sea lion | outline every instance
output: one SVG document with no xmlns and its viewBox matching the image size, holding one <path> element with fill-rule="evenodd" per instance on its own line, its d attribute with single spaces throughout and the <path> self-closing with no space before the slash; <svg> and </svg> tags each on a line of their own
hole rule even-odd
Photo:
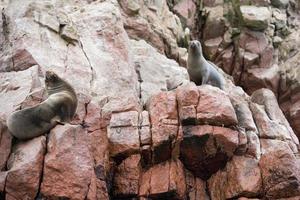
<svg viewBox="0 0 300 200">
<path fill-rule="evenodd" d="M 188 61 L 188 68 L 187 66 L 189 76 L 191 81 L 195 82 L 196 86 L 197 85 L 209 84 L 217 87 L 223 90 L 224 90 L 225 80 L 223 76 L 217 71 L 215 67 L 217 67 L 211 62 L 206 60 L 203 55 L 201 44 L 199 41 L 195 40 L 194 40 L 189 43 Z"/>
<path fill-rule="evenodd" d="M 12 135 L 19 139 L 24 140 L 33 138 L 41 135 L 46 133 L 55 126 L 59 123 L 62 124 L 71 120 L 73 117 L 76 111 L 78 100 L 75 91 L 69 83 L 59 77 L 58 75 L 51 71 L 46 71 L 45 78 L 45 82 L 46 90 L 48 94 L 48 98 L 46 100 L 35 106 L 21 110 L 13 112 L 7 119 L 7 123 L 8 129 Z"/>
</svg>

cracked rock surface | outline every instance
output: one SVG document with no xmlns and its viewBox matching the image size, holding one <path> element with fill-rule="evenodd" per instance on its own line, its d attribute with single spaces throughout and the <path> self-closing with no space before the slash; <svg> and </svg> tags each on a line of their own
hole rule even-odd
<svg viewBox="0 0 300 200">
<path fill-rule="evenodd" d="M 90 200 L 159 200 L 164 199 L 173 200 L 278 199 L 296 199 L 300 197 L 300 170 L 299 141 L 277 102 L 277 94 L 268 89 L 256 90 L 250 97 L 228 79 L 225 92 L 208 85 L 198 86 L 188 81 L 187 70 L 179 65 L 185 60 L 178 43 L 182 30 L 180 19 L 172 13 L 167 5 L 175 4 L 175 1 L 108 0 L 104 1 L 46 1 L 28 0 L 20 2 L 15 0 L 0 2 L 2 16 L 0 22 L 0 199 L 10 200 L 29 199 L 55 200 L 59 199 Z M 58 125 L 45 135 L 26 141 L 19 141 L 11 137 L 6 126 L 6 118 L 11 112 L 35 105 L 47 98 L 44 89 L 44 72 L 51 69 L 67 80 L 75 89 L 79 100 L 76 114 L 72 122 L 64 125 Z M 249 66 L 261 64 L 260 55 L 269 49 L 265 38 L 258 33 L 249 31 L 239 40 L 258 42 L 252 38 L 259 38 L 261 49 L 254 45 L 240 44 L 248 48 L 249 52 L 245 58 Z M 180 18 L 186 16 L 181 7 L 195 1 L 184 1 L 175 9 L 181 14 Z M 220 6 L 220 1 L 203 1 L 206 6 Z M 219 21 L 215 22 L 212 17 L 209 26 L 224 24 L 218 16 Z M 218 40 L 209 42 L 211 52 L 215 52 L 214 45 Z M 232 58 L 229 52 L 223 60 Z M 214 33 L 219 37 L 223 29 Z M 187 5 L 191 10 L 196 8 L 192 5 Z M 185 22 L 194 26 L 190 19 Z M 269 63 L 268 58 L 264 62 Z"/>
</svg>

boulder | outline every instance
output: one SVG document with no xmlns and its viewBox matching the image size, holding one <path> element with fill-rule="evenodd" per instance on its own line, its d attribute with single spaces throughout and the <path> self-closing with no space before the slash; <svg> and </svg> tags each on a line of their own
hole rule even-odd
<svg viewBox="0 0 300 200">
<path fill-rule="evenodd" d="M 152 199 L 184 199 L 185 193 L 186 193 L 185 176 L 183 166 L 179 160 L 172 160 L 153 166 L 142 174 L 141 182 L 139 192 L 140 197 L 148 197 Z"/>
<path fill-rule="evenodd" d="M 92 176 L 94 172 L 92 157 L 89 148 L 87 132 L 78 125 L 65 125 L 63 126 L 59 125 L 50 131 L 49 141 L 47 145 L 47 153 L 45 157 L 43 175 L 43 179 L 41 185 L 41 193 L 44 198 L 62 198 L 83 199 L 87 196 L 89 189 L 89 185 L 92 179 Z"/>
<path fill-rule="evenodd" d="M 114 197 L 124 198 L 125 197 L 133 197 L 138 195 L 139 191 L 139 184 L 141 169 L 140 160 L 140 156 L 141 155 L 137 154 L 129 157 L 124 160 L 116 169 L 114 179 L 114 186 L 113 193 Z"/>
<path fill-rule="evenodd" d="M 232 160 L 228 162 L 225 169 L 219 171 L 210 178 L 208 182 L 209 191 L 210 191 L 211 198 L 219 200 L 226 199 L 234 198 L 238 196 L 253 197 L 257 196 L 260 194 L 262 186 L 262 182 L 260 170 L 257 159 L 240 156 L 234 156 Z"/>
<path fill-rule="evenodd" d="M 213 174 L 226 165 L 228 159 L 232 157 L 239 143 L 238 132 L 227 128 L 211 126 L 207 125 L 201 126 L 183 126 L 183 139 L 180 145 L 180 158 L 185 167 L 198 177 L 205 180 L 209 178 Z"/>
<path fill-rule="evenodd" d="M 199 87 L 199 102 L 196 109 L 197 111 L 197 121 L 201 124 L 207 124 L 223 126 L 229 127 L 237 124 L 237 118 L 233 107 L 229 98 L 226 94 L 226 93 L 219 89 L 215 87 L 208 85 L 204 85 Z"/>
<path fill-rule="evenodd" d="M 6 199 L 33 199 L 37 196 L 43 171 L 43 165 L 44 155 L 46 152 L 46 140 L 45 136 L 41 136 L 28 141 L 20 142 L 15 146 L 13 151 L 9 159 L 8 164 L 8 168 L 5 186 Z"/>
<path fill-rule="evenodd" d="M 271 140 L 261 139 L 262 155 L 259 164 L 260 168 L 261 168 L 263 184 L 265 193 L 267 198 L 286 198 L 290 197 L 299 196 L 300 192 L 300 183 L 299 185 L 300 178 L 299 159 L 296 158 L 294 154 L 289 147 L 287 143 L 279 140 Z"/>
<path fill-rule="evenodd" d="M 152 137 L 153 159 L 153 163 L 157 163 L 165 161 L 171 158 L 172 150 L 172 144 L 177 140 L 178 132 L 178 127 L 179 123 L 178 120 L 178 116 L 176 96 L 175 92 L 161 92 L 151 98 L 147 109 L 149 112 L 150 120 L 152 125 L 151 129 Z"/>
<path fill-rule="evenodd" d="M 266 7 L 262 7 L 252 6 L 242 5 L 244 6 L 240 6 L 240 10 L 242 15 L 242 19 L 245 25 L 251 29 L 256 30 L 263 30 L 267 28 L 271 18 L 271 14 L 270 10 Z"/>
<path fill-rule="evenodd" d="M 12 139 L 13 138 L 12 136 L 9 132 L 6 126 L 3 125 L 5 124 L 0 121 L 0 171 L 4 170 L 6 167 L 6 163 L 9 157 L 10 151 L 11 153 Z"/>
</svg>

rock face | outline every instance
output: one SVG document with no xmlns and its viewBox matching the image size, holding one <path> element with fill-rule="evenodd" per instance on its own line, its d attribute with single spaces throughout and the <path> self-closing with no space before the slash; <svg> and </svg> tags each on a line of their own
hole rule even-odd
<svg viewBox="0 0 300 200">
<path fill-rule="evenodd" d="M 267 88 L 273 91 L 278 99 L 281 108 L 299 139 L 300 132 L 299 121 L 299 54 L 297 49 L 299 49 L 299 2 L 286 0 L 224 1 L 220 1 L 205 1 L 197 7 L 196 13 L 199 13 L 196 20 L 196 26 L 191 31 L 194 37 L 202 42 L 205 55 L 208 58 L 233 77 L 235 84 L 242 86 L 245 91 L 250 95 L 257 90 L 263 88 Z M 183 1 L 176 1 L 174 7 L 178 7 Z"/>
<path fill-rule="evenodd" d="M 267 7 L 264 7 L 248 6 L 245 5 L 240 7 L 241 12 L 243 19 L 244 22 L 246 26 L 254 30 L 263 30 L 267 28 L 268 26 L 268 22 L 270 21 L 271 17 L 271 13 Z"/>
<path fill-rule="evenodd" d="M 186 70 L 165 56 L 175 59 L 182 65 L 186 50 L 179 47 L 182 32 L 181 21 L 191 28 L 196 27 L 197 21 L 191 21 L 199 5 L 194 1 L 118 1 L 114 0 L 100 1 L 45 1 L 29 0 L 24 2 L 10 1 L 1 1 L 0 55 L 0 199 L 12 200 L 23 199 L 73 199 L 102 200 L 117 199 L 121 200 L 136 199 L 150 200 L 167 199 L 185 200 L 234 199 L 296 199 L 300 196 L 299 141 L 283 113 L 290 113 L 289 120 L 294 119 L 297 125 L 297 106 L 281 111 L 277 101 L 278 94 L 266 89 L 255 91 L 263 83 L 274 91 L 288 86 L 282 82 L 278 83 L 277 68 L 273 63 L 273 47 L 264 32 L 242 29 L 237 44 L 233 47 L 231 34 L 236 34 L 235 29 L 227 29 L 225 14 L 228 10 L 222 1 L 203 1 L 203 5 L 209 7 L 210 13 L 204 26 L 206 42 L 205 49 L 211 57 L 222 61 L 224 70 L 234 75 L 234 80 L 245 80 L 244 88 L 254 94 L 250 97 L 228 79 L 225 91 L 208 85 L 197 86 L 189 81 Z M 44 72 L 49 69 L 54 70 L 74 86 L 79 100 L 77 112 L 70 124 L 58 125 L 45 135 L 26 141 L 19 141 L 11 137 L 6 126 L 6 118 L 12 111 L 36 105 L 48 96 L 44 92 Z M 270 10 L 278 21 L 274 22 L 277 31 L 284 29 L 287 23 L 281 10 Z M 297 101 L 297 96 L 291 95 L 280 102 Z M 268 6 L 267 1 L 255 1 L 254 6 Z M 192 15 L 183 12 L 186 2 Z M 220 56 L 220 47 L 225 48 L 225 53 Z M 179 13 L 180 19 L 169 10 Z M 241 52 L 237 58 L 235 47 Z"/>
</svg>

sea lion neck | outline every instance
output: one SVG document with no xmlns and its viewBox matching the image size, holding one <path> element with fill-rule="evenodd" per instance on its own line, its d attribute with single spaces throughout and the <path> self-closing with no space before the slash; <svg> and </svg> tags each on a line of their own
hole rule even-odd
<svg viewBox="0 0 300 200">
<path fill-rule="evenodd" d="M 68 88 L 69 88 L 67 84 L 62 81 L 58 82 L 60 83 L 56 83 L 51 85 L 47 85 L 47 87 L 46 88 L 49 95 L 52 94 L 59 92 Z"/>
</svg>

